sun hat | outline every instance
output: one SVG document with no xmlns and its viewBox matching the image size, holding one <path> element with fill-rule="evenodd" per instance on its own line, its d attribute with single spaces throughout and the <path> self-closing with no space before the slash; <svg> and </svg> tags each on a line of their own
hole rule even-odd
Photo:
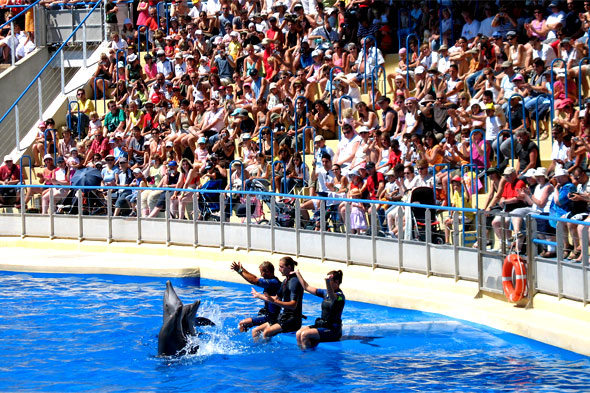
<svg viewBox="0 0 590 393">
<path fill-rule="evenodd" d="M 516 172 L 514 168 L 510 166 L 508 166 L 504 169 L 503 174 L 505 176 L 507 176 L 515 173 Z"/>
</svg>

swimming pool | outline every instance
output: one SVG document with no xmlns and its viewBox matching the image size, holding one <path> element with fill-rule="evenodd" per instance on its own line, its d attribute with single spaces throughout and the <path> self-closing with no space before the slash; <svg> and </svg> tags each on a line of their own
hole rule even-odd
<svg viewBox="0 0 590 393">
<path fill-rule="evenodd" d="M 586 391 L 590 385 L 590 362 L 588 358 L 534 341 L 478 325 L 438 315 L 348 301 L 344 313 L 344 340 L 337 343 L 324 343 L 316 350 L 302 352 L 296 347 L 294 335 L 281 335 L 266 344 L 253 344 L 249 334 L 240 334 L 236 327 L 242 316 L 256 313 L 261 304 L 250 296 L 250 286 L 209 280 L 172 279 L 180 298 L 186 303 L 202 299 L 199 315 L 207 317 L 218 323 L 216 327 L 202 328 L 201 352 L 175 360 L 157 358 L 157 338 L 162 318 L 162 299 L 166 279 L 117 276 L 23 274 L 0 272 L 0 391 L 195 391 L 401 391 Z M 306 295 L 303 309 L 310 323 L 318 316 L 320 299 Z M 343 287 L 346 293 L 346 276 Z"/>
</svg>

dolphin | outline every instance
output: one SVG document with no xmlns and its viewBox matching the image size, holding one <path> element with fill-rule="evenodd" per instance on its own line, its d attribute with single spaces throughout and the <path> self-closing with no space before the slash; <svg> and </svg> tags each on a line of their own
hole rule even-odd
<svg viewBox="0 0 590 393">
<path fill-rule="evenodd" d="M 177 295 L 170 281 L 167 281 L 163 301 L 163 323 L 158 336 L 158 352 L 159 356 L 171 356 L 183 353 L 187 343 L 187 337 L 191 335 L 196 335 L 195 324 L 202 326 L 214 326 L 214 323 L 206 318 L 195 317 L 201 303 L 199 299 L 190 305 L 184 305 Z M 198 350 L 198 345 L 190 351 L 193 353 Z"/>
</svg>

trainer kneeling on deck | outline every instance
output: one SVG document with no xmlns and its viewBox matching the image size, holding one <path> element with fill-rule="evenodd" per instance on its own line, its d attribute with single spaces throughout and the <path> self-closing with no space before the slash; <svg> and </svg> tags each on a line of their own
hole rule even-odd
<svg viewBox="0 0 590 393">
<path fill-rule="evenodd" d="M 296 332 L 298 346 L 303 349 L 317 346 L 319 342 L 328 342 L 339 341 L 342 335 L 342 314 L 345 303 L 345 296 L 339 287 L 342 282 L 343 274 L 341 270 L 329 272 L 325 280 L 326 284 L 326 289 L 315 288 L 308 285 L 298 270 L 296 274 L 303 287 L 306 291 L 323 299 L 321 306 L 322 312 L 321 317 L 316 319 L 315 324 L 311 326 L 304 326 Z"/>
</svg>

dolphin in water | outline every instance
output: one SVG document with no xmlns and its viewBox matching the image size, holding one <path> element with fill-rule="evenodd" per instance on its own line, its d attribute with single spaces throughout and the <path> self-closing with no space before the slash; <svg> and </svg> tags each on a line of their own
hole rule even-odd
<svg viewBox="0 0 590 393">
<path fill-rule="evenodd" d="M 188 336 L 192 336 L 196 335 L 195 325 L 204 326 L 214 326 L 215 324 L 206 318 L 195 317 L 201 303 L 199 299 L 190 305 L 184 305 L 177 295 L 170 281 L 167 281 L 163 301 L 163 323 L 158 336 L 158 352 L 159 356 L 172 356 L 184 353 Z M 191 349 L 190 353 L 195 353 L 198 349 L 198 345 Z"/>
</svg>

